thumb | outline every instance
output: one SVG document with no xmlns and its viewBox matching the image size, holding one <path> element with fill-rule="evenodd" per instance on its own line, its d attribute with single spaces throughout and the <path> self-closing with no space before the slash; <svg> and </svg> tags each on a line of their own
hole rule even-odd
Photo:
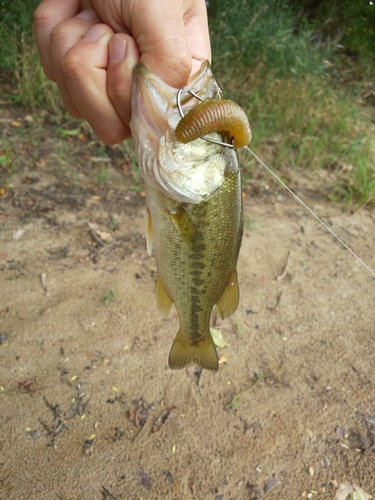
<svg viewBox="0 0 375 500">
<path fill-rule="evenodd" d="M 192 68 L 192 58 L 190 53 L 184 20 L 183 2 L 178 0 L 160 0 L 156 1 L 144 0 L 139 0 L 133 16 L 131 30 L 139 48 L 140 54 L 140 62 L 170 85 L 176 88 L 182 88 L 187 82 Z"/>
</svg>

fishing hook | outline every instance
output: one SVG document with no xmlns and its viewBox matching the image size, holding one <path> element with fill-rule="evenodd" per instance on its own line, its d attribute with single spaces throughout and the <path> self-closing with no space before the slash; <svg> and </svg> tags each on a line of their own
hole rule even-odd
<svg viewBox="0 0 375 500">
<path fill-rule="evenodd" d="M 232 149 L 234 148 L 234 143 L 230 144 L 223 142 L 211 139 L 204 136 L 200 138 L 208 142 Z M 180 98 L 181 94 L 184 89 L 184 87 L 178 90 L 176 100 L 177 98 L 177 107 L 181 118 L 184 118 L 184 115 L 182 109 Z M 205 101 L 201 98 L 201 97 L 194 92 L 190 90 L 188 92 L 194 97 L 200 101 L 201 102 Z"/>
</svg>

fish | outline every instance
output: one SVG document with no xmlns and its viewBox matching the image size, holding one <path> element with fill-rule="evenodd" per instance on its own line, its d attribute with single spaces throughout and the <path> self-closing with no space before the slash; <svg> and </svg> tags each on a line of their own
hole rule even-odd
<svg viewBox="0 0 375 500">
<path fill-rule="evenodd" d="M 240 172 L 236 148 L 224 147 L 216 142 L 230 139 L 223 119 L 223 131 L 204 131 L 211 143 L 197 136 L 183 144 L 176 135 L 176 129 L 181 119 L 176 97 L 179 89 L 171 87 L 141 64 L 134 69 L 132 96 L 132 114 L 130 126 L 134 142 L 135 154 L 145 186 L 147 214 L 146 235 L 148 253 L 155 256 L 157 269 L 156 286 L 156 301 L 159 312 L 166 317 L 174 304 L 179 318 L 179 328 L 172 345 L 168 360 L 170 369 L 181 369 L 192 363 L 209 370 L 217 371 L 219 366 L 217 353 L 210 331 L 210 319 L 214 305 L 223 319 L 234 313 L 239 304 L 239 289 L 237 273 L 237 262 L 243 234 L 243 214 Z M 209 100 L 218 101 L 223 99 L 221 90 L 213 76 L 209 63 L 205 61 L 198 72 L 191 76 L 188 83 L 180 93 L 180 109 L 186 115 L 202 101 Z M 230 118 L 230 131 L 234 121 Z"/>
</svg>

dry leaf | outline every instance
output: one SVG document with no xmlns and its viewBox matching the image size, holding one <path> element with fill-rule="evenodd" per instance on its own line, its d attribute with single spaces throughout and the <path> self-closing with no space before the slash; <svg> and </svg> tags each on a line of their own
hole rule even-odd
<svg viewBox="0 0 375 500">
<path fill-rule="evenodd" d="M 226 347 L 230 345 L 224 341 L 223 336 L 221 330 L 214 328 L 210 328 L 210 330 L 215 346 L 220 347 Z"/>
<path fill-rule="evenodd" d="M 45 167 L 46 165 L 46 160 L 44 158 L 40 158 L 36 163 L 37 166 L 41 168 Z"/>
<path fill-rule="evenodd" d="M 365 492 L 363 489 L 358 486 L 347 483 L 341 483 L 334 499 L 339 500 L 373 500 L 373 497 Z"/>
<path fill-rule="evenodd" d="M 109 242 L 113 240 L 113 237 L 111 233 L 103 231 L 97 230 L 96 229 L 96 233 L 100 238 L 102 240 L 105 242 Z"/>
</svg>

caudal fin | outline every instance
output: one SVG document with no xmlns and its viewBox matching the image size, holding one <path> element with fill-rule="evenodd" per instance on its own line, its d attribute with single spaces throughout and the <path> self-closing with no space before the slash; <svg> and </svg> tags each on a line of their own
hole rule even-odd
<svg viewBox="0 0 375 500">
<path fill-rule="evenodd" d="M 218 359 L 214 343 L 211 336 L 199 341 L 199 345 L 193 345 L 183 336 L 179 330 L 173 343 L 169 356 L 169 367 L 172 369 L 181 369 L 190 363 L 194 363 L 203 368 L 215 371 L 218 371 Z"/>
</svg>

